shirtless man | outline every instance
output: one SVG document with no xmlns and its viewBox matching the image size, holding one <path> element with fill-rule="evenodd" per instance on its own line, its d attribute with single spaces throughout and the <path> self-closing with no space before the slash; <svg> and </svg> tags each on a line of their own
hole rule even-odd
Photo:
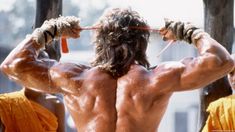
<svg viewBox="0 0 235 132">
<path fill-rule="evenodd" d="M 149 71 L 149 65 L 145 54 L 149 37 L 149 31 L 130 27 L 148 27 L 145 21 L 140 17 L 138 13 L 130 9 L 121 9 L 117 8 L 105 12 L 98 22 L 95 25 L 96 29 L 95 34 L 94 41 L 96 53 L 96 57 L 91 66 L 89 67 L 72 63 L 63 63 L 57 62 L 47 59 L 42 60 L 36 59 L 39 51 L 50 41 L 55 37 L 67 37 L 78 38 L 82 28 L 78 25 L 79 21 L 69 17 L 63 17 L 44 23 L 41 28 L 34 31 L 31 37 L 27 38 L 18 45 L 5 60 L 1 65 L 1 69 L 10 78 L 30 88 L 36 88 L 45 92 L 63 93 L 66 104 L 70 112 L 78 130 L 82 132 L 88 131 L 105 132 L 155 132 L 167 107 L 168 102 L 173 92 L 196 89 L 208 84 L 224 76 L 231 71 L 234 65 L 233 61 L 230 57 L 229 53 L 217 42 L 206 33 L 190 24 L 181 22 L 167 21 L 165 26 L 161 29 L 160 33 L 165 40 L 184 40 L 194 45 L 199 52 L 199 56 L 195 58 L 186 58 L 177 62 L 166 62 L 161 64 Z"/>
</svg>

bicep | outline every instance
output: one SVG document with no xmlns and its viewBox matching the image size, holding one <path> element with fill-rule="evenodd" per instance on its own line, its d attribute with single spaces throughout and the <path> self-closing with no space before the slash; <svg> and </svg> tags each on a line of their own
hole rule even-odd
<svg viewBox="0 0 235 132">
<path fill-rule="evenodd" d="M 86 69 L 90 68 L 85 66 L 75 64 L 73 63 L 60 63 L 54 66 L 50 69 L 50 74 L 53 81 L 55 85 L 60 86 L 62 90 L 63 90 L 65 94 L 68 93 L 76 94 L 79 93 L 80 89 L 82 85 L 82 83 L 85 77 L 83 76 L 82 75 Z"/>
</svg>

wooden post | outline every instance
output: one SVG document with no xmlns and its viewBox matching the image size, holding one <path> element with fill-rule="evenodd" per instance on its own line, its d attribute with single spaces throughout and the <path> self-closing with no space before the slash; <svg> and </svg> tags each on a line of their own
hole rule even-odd
<svg viewBox="0 0 235 132">
<path fill-rule="evenodd" d="M 233 12 L 234 0 L 203 0 L 204 4 L 204 23 L 205 31 L 209 33 L 212 37 L 220 43 L 231 53 L 232 49 L 233 37 Z M 201 131 L 207 119 L 208 115 L 206 111 L 207 107 L 208 107 L 209 103 L 219 98 L 230 95 L 232 92 L 229 84 L 227 80 L 227 77 L 222 78 L 200 90 L 200 110 L 199 125 L 198 127 L 200 131 Z"/>
<path fill-rule="evenodd" d="M 51 18 L 55 18 L 62 14 L 62 0 L 37 0 L 36 3 L 36 13 L 35 24 L 35 28 L 40 27 L 43 23 L 46 20 Z M 46 50 L 45 50 L 48 54 L 51 59 L 59 60 L 61 56 L 60 50 L 59 41 L 55 41 L 51 44 L 46 46 Z"/>
</svg>

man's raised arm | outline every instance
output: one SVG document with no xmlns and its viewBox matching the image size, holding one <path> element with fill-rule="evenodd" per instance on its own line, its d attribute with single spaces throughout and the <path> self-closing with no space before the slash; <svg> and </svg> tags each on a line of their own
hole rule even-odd
<svg viewBox="0 0 235 132">
<path fill-rule="evenodd" d="M 80 30 L 79 23 L 79 19 L 75 17 L 61 17 L 57 19 L 52 19 L 48 21 L 45 21 L 41 27 L 36 29 L 33 33 L 21 42 L 6 58 L 1 65 L 1 70 L 10 78 L 20 83 L 26 87 L 33 88 L 48 92 L 60 92 L 60 90 L 54 83 L 49 72 L 51 67 L 57 62 L 50 59 L 38 59 L 39 51 L 44 48 L 45 44 L 47 44 L 51 41 L 56 38 L 62 37 L 67 37 L 78 38 Z"/>
<path fill-rule="evenodd" d="M 198 49 L 199 56 L 192 58 L 185 58 L 179 62 L 175 62 L 173 68 L 169 70 L 173 72 L 176 79 L 171 81 L 175 81 L 174 85 L 169 89 L 173 91 L 178 91 L 194 89 L 199 88 L 208 84 L 224 76 L 229 73 L 232 69 L 234 65 L 233 61 L 226 49 L 220 44 L 212 38 L 211 39 L 210 35 L 198 28 L 189 23 L 185 23 L 179 22 L 168 21 L 165 28 L 161 32 L 163 36 L 167 40 L 171 39 L 176 40 L 183 40 L 193 44 Z M 166 68 L 167 64 L 164 64 Z"/>
</svg>

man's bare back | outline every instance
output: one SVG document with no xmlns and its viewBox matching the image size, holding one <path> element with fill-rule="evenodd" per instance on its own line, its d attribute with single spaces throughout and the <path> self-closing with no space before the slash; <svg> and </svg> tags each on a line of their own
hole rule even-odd
<svg viewBox="0 0 235 132">
<path fill-rule="evenodd" d="M 64 94 L 65 101 L 77 127 L 78 131 L 115 132 L 130 132 L 134 131 L 145 132 L 151 132 L 156 131 L 167 106 L 169 99 L 173 92 L 196 89 L 218 79 L 230 72 L 234 64 L 228 52 L 217 42 L 208 35 L 195 33 L 198 38 L 189 36 L 195 45 L 200 55 L 195 58 L 186 58 L 177 62 L 168 62 L 160 64 L 155 69 L 149 70 L 145 54 L 147 38 L 148 38 L 148 32 L 138 31 L 133 31 L 126 28 L 122 28 L 124 34 L 120 40 L 120 43 L 116 43 L 115 35 L 109 38 L 115 43 L 101 43 L 106 42 L 102 37 L 108 29 L 104 26 L 97 38 L 102 38 L 97 41 L 96 50 L 97 58 L 91 67 L 69 63 L 61 63 L 46 59 L 36 59 L 39 52 L 43 45 L 38 44 L 34 37 L 29 37 L 19 44 L 5 60 L 1 65 L 1 69 L 11 78 L 30 88 L 36 88 L 44 92 L 59 93 Z M 172 22 L 162 29 L 160 33 L 165 39 L 174 40 L 188 40 L 188 38 L 182 38 L 177 32 L 167 26 L 178 23 Z M 120 19 L 115 20 L 121 25 L 129 21 L 119 22 L 125 14 L 134 14 L 132 18 L 140 19 L 134 12 L 127 10 L 115 9 L 106 17 L 114 16 L 114 19 L 120 17 Z M 62 36 L 71 36 L 75 38 L 79 37 L 79 28 L 73 28 L 72 34 L 67 34 Z M 130 38 L 125 33 L 126 29 L 130 33 L 138 33 Z M 116 31 L 120 31 L 119 26 Z M 77 31 L 78 34 L 73 34 Z M 122 17 L 116 15 L 121 15 Z"/>
<path fill-rule="evenodd" d="M 125 75 L 120 78 L 115 79 L 107 73 L 97 68 L 92 68 L 84 72 L 82 76 L 83 81 L 78 84 L 79 85 L 83 84 L 80 88 L 79 94 L 73 95 L 65 95 L 65 100 L 68 107 L 72 116 L 75 121 L 76 126 L 78 126 L 78 130 L 85 131 L 109 132 L 114 131 L 122 132 L 125 131 L 130 132 L 138 130 L 141 131 L 155 131 L 158 126 L 167 106 L 169 98 L 171 94 L 170 92 L 166 93 L 163 89 L 161 91 L 162 86 L 155 83 L 152 77 L 153 73 L 148 71 L 141 66 L 137 65 L 132 65 L 130 71 Z M 158 90 L 158 93 L 153 93 L 153 90 Z M 77 87 L 75 83 L 74 88 L 75 90 Z M 157 89 L 156 85 L 160 86 Z M 80 78 L 78 74 L 78 78 Z M 167 81 L 164 83 L 168 83 Z M 163 81 L 161 84 L 163 85 Z"/>
</svg>

